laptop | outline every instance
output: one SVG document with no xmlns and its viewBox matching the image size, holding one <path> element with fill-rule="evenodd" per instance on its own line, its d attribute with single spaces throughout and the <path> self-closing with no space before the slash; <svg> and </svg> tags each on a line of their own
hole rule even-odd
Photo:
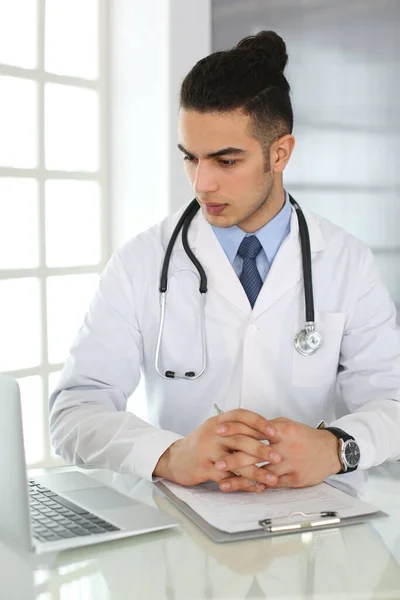
<svg viewBox="0 0 400 600">
<path fill-rule="evenodd" d="M 128 497 L 118 492 L 76 469 L 63 472 L 48 473 L 35 479 L 27 479 L 23 435 L 19 385 L 13 378 L 0 374 L 0 538 L 17 544 L 25 550 L 37 553 L 52 552 L 128 537 L 178 526 L 179 522 L 160 510 Z"/>
</svg>

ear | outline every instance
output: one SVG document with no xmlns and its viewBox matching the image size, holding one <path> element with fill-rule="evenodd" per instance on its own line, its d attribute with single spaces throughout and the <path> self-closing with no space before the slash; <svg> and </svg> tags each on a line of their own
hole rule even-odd
<svg viewBox="0 0 400 600">
<path fill-rule="evenodd" d="M 295 144 L 295 140 L 294 136 L 290 134 L 287 134 L 275 140 L 271 145 L 270 150 L 270 157 L 271 171 L 273 172 L 282 173 L 284 170 L 290 158 L 294 148 Z"/>
</svg>

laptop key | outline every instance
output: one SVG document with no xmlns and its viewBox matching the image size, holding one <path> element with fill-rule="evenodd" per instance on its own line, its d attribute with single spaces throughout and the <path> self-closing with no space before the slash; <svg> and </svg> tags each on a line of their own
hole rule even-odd
<svg viewBox="0 0 400 600">
<path fill-rule="evenodd" d="M 68 528 L 75 534 L 81 536 L 88 535 L 88 532 L 85 531 L 81 528 L 73 527 Z"/>
<path fill-rule="evenodd" d="M 56 500 L 57 503 L 60 504 L 66 508 L 74 513 L 79 514 L 85 513 L 88 512 L 84 509 L 76 505 L 65 498 L 64 498 L 60 496 L 56 496 L 51 500 Z"/>
<path fill-rule="evenodd" d="M 93 519 L 91 519 L 91 521 L 92 523 L 97 524 L 103 524 L 106 522 L 102 519 L 97 517 Z"/>
<path fill-rule="evenodd" d="M 46 541 L 56 541 L 60 539 L 62 537 L 55 533 L 46 533 L 48 534 L 43 534 L 45 538 Z"/>
<path fill-rule="evenodd" d="M 66 514 L 73 512 L 71 511 L 70 511 L 64 507 L 60 506 L 54 510 L 58 511 L 56 512 L 62 515 L 68 515 Z"/>
<path fill-rule="evenodd" d="M 69 519 L 65 518 L 61 519 L 63 520 L 58 520 L 57 522 L 62 525 L 68 526 L 69 525 L 73 526 L 73 524 L 74 522 Z"/>
<path fill-rule="evenodd" d="M 91 525 L 90 524 L 87 528 L 90 532 L 95 533 L 100 533 L 104 532 L 104 529 L 97 526 Z"/>
<path fill-rule="evenodd" d="M 76 534 L 71 531 L 67 530 L 64 532 L 60 533 L 60 536 L 63 538 L 69 538 L 76 537 Z"/>
<path fill-rule="evenodd" d="M 58 534 L 59 535 L 63 535 L 61 534 L 65 533 L 69 531 L 67 528 L 61 527 L 63 528 L 59 528 L 55 527 L 57 528 L 51 528 L 51 531 Z"/>
</svg>

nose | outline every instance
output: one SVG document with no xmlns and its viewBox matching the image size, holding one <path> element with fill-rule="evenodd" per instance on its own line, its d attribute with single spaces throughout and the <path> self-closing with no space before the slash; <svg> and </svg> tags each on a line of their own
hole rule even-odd
<svg viewBox="0 0 400 600">
<path fill-rule="evenodd" d="M 196 195 L 204 194 L 214 192 L 218 189 L 218 183 L 215 174 L 214 170 L 210 164 L 206 164 L 199 160 L 197 166 L 195 176 L 193 183 L 193 187 Z"/>
</svg>

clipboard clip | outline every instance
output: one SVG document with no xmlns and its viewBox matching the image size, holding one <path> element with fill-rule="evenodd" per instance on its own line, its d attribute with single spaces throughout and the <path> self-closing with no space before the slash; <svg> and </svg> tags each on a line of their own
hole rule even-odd
<svg viewBox="0 0 400 600">
<path fill-rule="evenodd" d="M 299 511 L 289 513 L 286 517 L 281 518 L 260 520 L 259 525 L 266 531 L 271 533 L 276 532 L 292 531 L 304 529 L 309 529 L 334 525 L 339 524 L 341 520 L 336 511 L 326 511 L 315 513 L 306 513 Z M 300 519 L 295 519 L 295 517 L 300 517 Z"/>
</svg>

